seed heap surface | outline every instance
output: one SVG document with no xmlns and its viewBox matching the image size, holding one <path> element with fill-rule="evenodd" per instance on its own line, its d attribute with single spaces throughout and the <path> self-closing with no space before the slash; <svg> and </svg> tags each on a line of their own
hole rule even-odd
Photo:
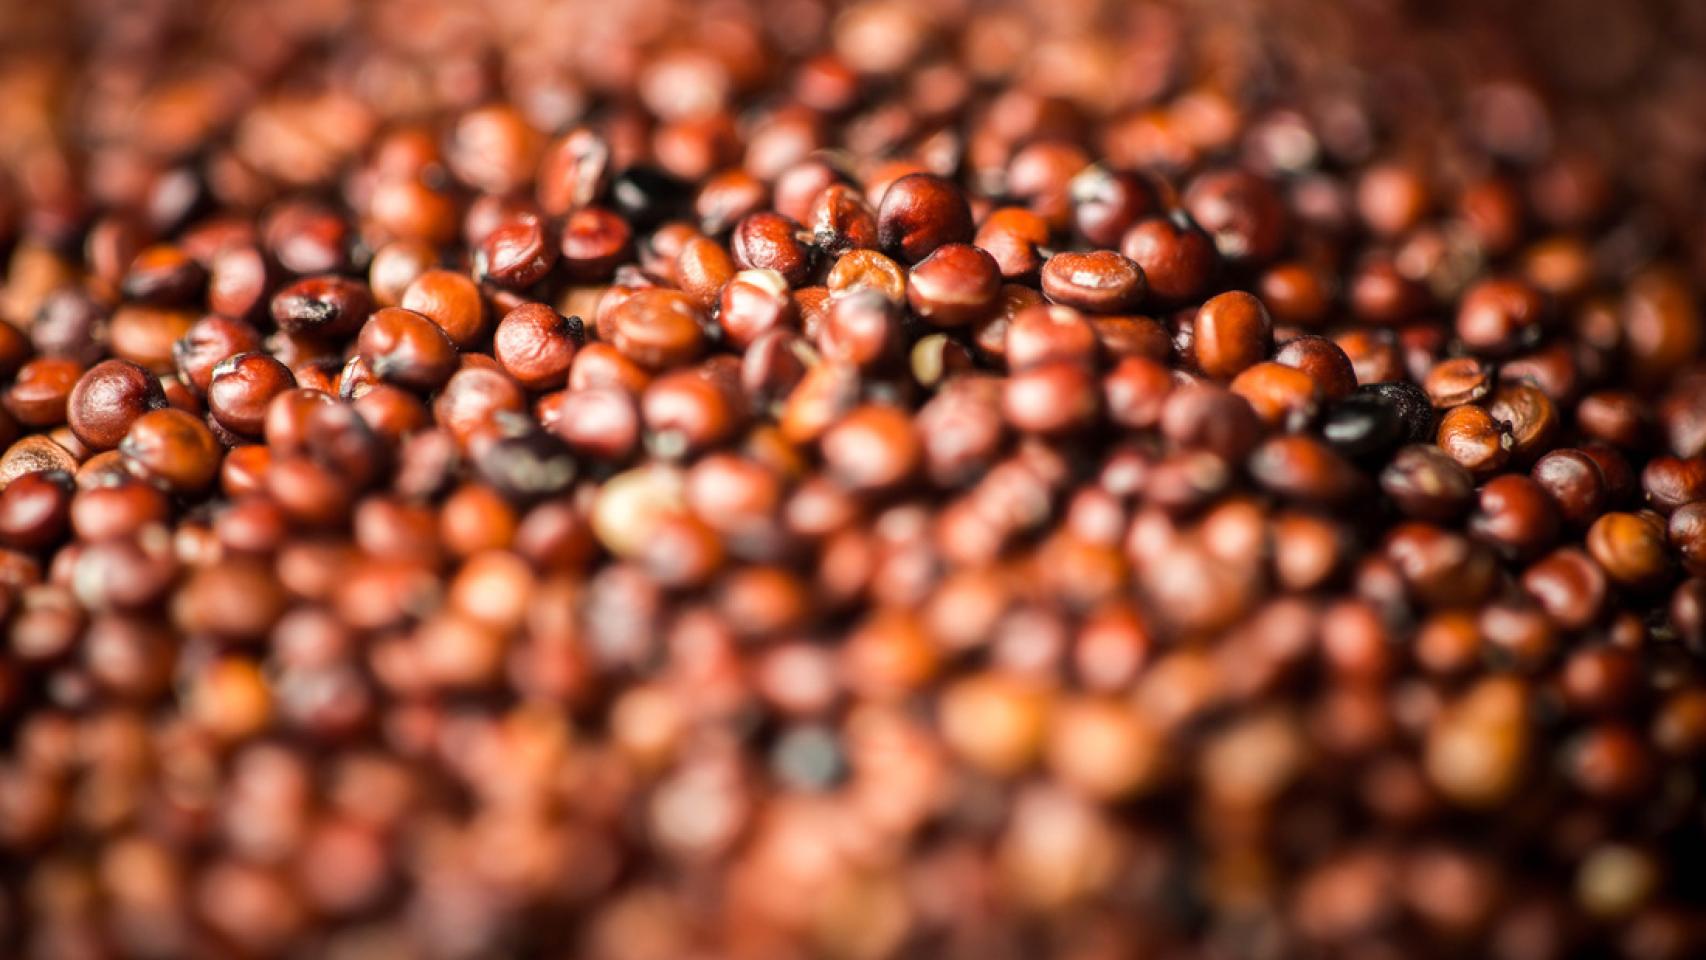
<svg viewBox="0 0 1706 960">
<path fill-rule="evenodd" d="M 1686 0 L 1397 3 L 545 0 L 70 0 L 0 8 L 0 956 L 878 960 L 885 958 L 1701 957 L 1706 939 L 1706 367 L 1700 298 L 1706 273 L 1706 6 Z"/>
</svg>

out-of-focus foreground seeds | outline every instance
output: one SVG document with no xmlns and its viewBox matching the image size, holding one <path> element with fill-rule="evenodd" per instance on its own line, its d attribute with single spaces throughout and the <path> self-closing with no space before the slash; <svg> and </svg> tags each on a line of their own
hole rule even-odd
<svg viewBox="0 0 1706 960">
<path fill-rule="evenodd" d="M 1681 960 L 1706 954 L 1706 289 L 1706 19 L 1697 3 L 1112 2 L 430 0 L 0 3 L 0 956 L 673 960 L 1308 957 Z"/>
</svg>

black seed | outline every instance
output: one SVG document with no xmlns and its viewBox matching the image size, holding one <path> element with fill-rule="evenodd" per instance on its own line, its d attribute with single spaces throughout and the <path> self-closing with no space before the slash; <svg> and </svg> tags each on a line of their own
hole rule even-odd
<svg viewBox="0 0 1706 960">
<path fill-rule="evenodd" d="M 1426 392 L 1415 383 L 1400 380 L 1361 385 L 1353 395 L 1373 397 L 1392 405 L 1404 429 L 1406 442 L 1416 443 L 1432 441 L 1436 431 L 1436 413 Z"/>
<path fill-rule="evenodd" d="M 1405 425 L 1394 404 L 1379 397 L 1365 394 L 1353 394 L 1329 408 L 1322 420 L 1321 435 L 1340 454 L 1357 459 L 1381 458 L 1405 438 Z"/>
<path fill-rule="evenodd" d="M 478 458 L 476 465 L 479 475 L 503 496 L 519 504 L 528 504 L 564 493 L 571 487 L 578 472 L 578 465 L 568 446 L 554 435 L 540 431 L 533 431 L 522 435 L 503 438 L 490 444 Z"/>
<path fill-rule="evenodd" d="M 618 174 L 612 182 L 610 193 L 612 203 L 616 210 L 639 229 L 655 226 L 686 207 L 691 199 L 691 191 L 688 185 L 660 169 L 644 165 L 635 165 Z"/>
</svg>

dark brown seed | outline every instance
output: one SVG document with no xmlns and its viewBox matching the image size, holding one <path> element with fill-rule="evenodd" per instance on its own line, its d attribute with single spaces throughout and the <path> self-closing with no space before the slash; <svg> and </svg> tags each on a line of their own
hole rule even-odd
<svg viewBox="0 0 1706 960">
<path fill-rule="evenodd" d="M 218 472 L 222 451 L 209 429 L 197 418 L 178 410 L 168 408 L 152 410 L 134 420 L 117 448 L 130 469 L 139 476 L 179 493 L 195 493 L 207 488 Z"/>
<path fill-rule="evenodd" d="M 1242 170 L 1223 169 L 1201 173 L 1189 184 L 1183 203 L 1193 220 L 1212 237 L 1220 256 L 1231 262 L 1259 262 L 1273 259 L 1281 252 L 1286 240 L 1286 211 L 1277 190 L 1265 180 Z"/>
<path fill-rule="evenodd" d="M 682 365 L 696 359 L 704 348 L 703 314 L 687 296 L 676 291 L 649 289 L 639 291 L 621 303 L 613 314 L 611 343 L 622 355 L 648 369 L 659 370 Z"/>
<path fill-rule="evenodd" d="M 613 275 L 617 267 L 631 257 L 633 237 L 628 223 L 612 211 L 594 207 L 586 207 L 575 211 L 564 221 L 560 237 L 560 250 L 563 269 L 571 279 L 583 282 L 607 280 Z"/>
<path fill-rule="evenodd" d="M 1679 508 L 1671 514 L 1667 526 L 1667 537 L 1672 547 L 1679 555 L 1685 568 L 1692 576 L 1701 576 L 1706 569 L 1706 501 L 1698 501 Z"/>
<path fill-rule="evenodd" d="M 1336 401 L 1350 395 L 1358 385 L 1355 369 L 1343 350 L 1331 340 L 1311 335 L 1305 335 L 1286 341 L 1274 355 L 1275 362 L 1301 370 L 1312 379 L 1326 401 Z"/>
<path fill-rule="evenodd" d="M 1059 253 L 1048 259 L 1043 266 L 1041 276 L 1042 290 L 1051 301 L 1094 313 L 1119 313 L 1131 310 L 1143 299 L 1147 286 L 1143 270 L 1135 263 L 1110 249 L 1081 253 Z"/>
<path fill-rule="evenodd" d="M 74 361 L 62 358 L 42 357 L 24 364 L 3 394 L 5 411 L 19 423 L 27 427 L 44 428 L 57 426 L 66 422 L 70 397 L 85 371 Z"/>
<path fill-rule="evenodd" d="M 724 286 L 718 299 L 718 322 L 730 343 L 741 348 L 747 346 L 766 331 L 791 323 L 795 320 L 796 307 L 785 278 L 775 270 L 742 270 L 732 276 Z"/>
<path fill-rule="evenodd" d="M 1479 401 L 1486 397 L 1492 390 L 1493 380 L 1491 367 L 1474 357 L 1461 357 L 1442 361 L 1432 367 L 1422 384 L 1435 408 L 1445 409 Z"/>
<path fill-rule="evenodd" d="M 948 327 L 965 325 L 984 317 L 994 308 L 1000 293 L 1001 275 L 995 259 L 977 247 L 961 243 L 950 243 L 939 247 L 911 268 L 906 288 L 907 302 L 918 317 L 936 326 Z"/>
<path fill-rule="evenodd" d="M 1106 248 L 1117 247 L 1129 227 L 1160 209 L 1161 201 L 1155 186 L 1140 174 L 1124 171 L 1114 171 L 1100 165 L 1087 167 L 1074 176 L 1069 186 L 1073 224 L 1078 233 L 1094 246 Z"/>
<path fill-rule="evenodd" d="M 1038 364 L 1009 376 L 1003 395 L 1003 410 L 1008 422 L 1021 431 L 1060 436 L 1092 426 L 1099 412 L 1101 397 L 1095 377 L 1083 364 L 1067 360 L 1056 360 Z"/>
<path fill-rule="evenodd" d="M 420 391 L 429 391 L 443 384 L 456 369 L 458 349 L 443 329 L 427 317 L 406 308 L 382 308 L 374 313 L 362 328 L 357 343 L 360 356 L 378 378 Z"/>
<path fill-rule="evenodd" d="M 826 465 L 839 481 L 856 490 L 875 490 L 893 487 L 909 479 L 918 468 L 921 460 L 921 445 L 914 426 L 905 413 L 890 407 L 871 405 L 851 411 L 824 434 L 821 443 Z"/>
<path fill-rule="evenodd" d="M 207 271 L 180 247 L 163 244 L 141 250 L 129 266 L 121 285 L 121 291 L 126 298 L 159 305 L 175 305 L 190 301 L 203 289 L 207 279 Z"/>
<path fill-rule="evenodd" d="M 503 369 L 529 390 L 550 390 L 565 385 L 578 346 L 580 326 L 578 319 L 567 318 L 544 304 L 530 303 L 515 308 L 505 315 L 494 332 L 492 346 L 493 355 Z"/>
<path fill-rule="evenodd" d="M 258 438 L 262 435 L 265 416 L 272 399 L 281 393 L 296 386 L 294 377 L 285 366 L 264 353 L 243 353 L 228 358 L 214 367 L 207 394 L 208 411 L 226 429 L 249 438 Z"/>
<path fill-rule="evenodd" d="M 1573 526 L 1585 527 L 1601 514 L 1608 501 L 1608 491 L 1604 476 L 1598 464 L 1581 450 L 1561 449 L 1548 453 L 1537 461 L 1531 471 L 1531 475 L 1553 499 L 1565 521 Z"/>
<path fill-rule="evenodd" d="M 79 287 L 67 286 L 55 291 L 44 298 L 28 330 L 29 341 L 38 353 L 49 356 L 60 356 L 87 364 L 96 362 L 102 355 L 102 343 L 107 313 L 97 301 Z M 9 375 L 15 374 L 17 366 L 9 366 L 5 372 Z"/>
<path fill-rule="evenodd" d="M 109 360 L 98 364 L 83 374 L 71 391 L 67 406 L 67 423 L 80 442 L 95 451 L 109 450 L 117 447 L 134 421 L 143 414 L 167 406 L 166 396 L 155 376 L 138 365 L 121 360 Z"/>
<path fill-rule="evenodd" d="M 1322 400 L 1321 392 L 1314 379 L 1302 370 L 1271 361 L 1264 361 L 1247 368 L 1235 377 L 1229 387 L 1232 392 L 1244 398 L 1265 424 L 1288 431 L 1295 431 L 1307 427 L 1318 414 Z"/>
<path fill-rule="evenodd" d="M 1648 461 L 1640 476 L 1640 487 L 1645 493 L 1647 503 L 1656 511 L 1667 515 L 1685 504 L 1706 499 L 1706 457 L 1683 458 L 1660 456 Z M 1601 461 L 1602 472 L 1606 465 Z M 1589 448 L 1588 453 L 1596 452 Z"/>
<path fill-rule="evenodd" d="M 1625 587 L 1638 590 L 1653 588 L 1661 584 L 1672 568 L 1666 548 L 1666 527 L 1663 519 L 1651 513 L 1636 514 L 1613 512 L 1601 516 L 1589 529 L 1586 540 L 1589 553 L 1613 582 Z"/>
<path fill-rule="evenodd" d="M 620 462 L 627 459 L 639 445 L 641 428 L 640 417 L 635 398 L 625 391 L 609 387 L 587 387 L 552 395 L 550 415 L 540 417 L 547 428 L 568 443 L 574 453 L 601 462 Z"/>
<path fill-rule="evenodd" d="M 1529 568 L 1521 577 L 1523 589 L 1564 629 L 1580 629 L 1590 625 L 1599 618 L 1604 606 L 1606 595 L 1606 577 L 1600 567 L 1585 553 L 1579 549 L 1566 547 L 1556 550 Z"/>
<path fill-rule="evenodd" d="M 1436 442 L 1441 449 L 1472 473 L 1484 476 L 1498 471 L 1511 457 L 1514 442 L 1507 425 L 1495 419 L 1487 409 L 1473 405 L 1464 405 L 1450 409 L 1440 420 Z"/>
<path fill-rule="evenodd" d="M 439 265 L 437 254 L 432 246 L 418 241 L 395 240 L 378 249 L 374 254 L 368 270 L 368 283 L 375 305 L 381 307 L 398 306 L 405 290 L 422 274 Z"/>
<path fill-rule="evenodd" d="M 1219 256 L 1212 238 L 1180 211 L 1172 215 L 1149 218 L 1133 226 L 1120 241 L 1120 252 L 1135 263 L 1144 273 L 1150 290 L 1159 298 L 1174 303 L 1184 302 L 1198 295 L 1206 288 L 1219 266 Z"/>
<path fill-rule="evenodd" d="M 489 330 L 486 305 L 477 285 L 467 276 L 447 270 L 428 270 L 412 281 L 403 294 L 398 307 L 425 317 L 437 325 L 458 349 L 466 349 L 480 342 Z"/>
<path fill-rule="evenodd" d="M 1456 320 L 1456 333 L 1469 349 L 1487 356 L 1504 355 L 1533 344 L 1540 335 L 1544 302 L 1539 292 L 1516 280 L 1492 279 L 1481 282 L 1465 293 Z"/>
<path fill-rule="evenodd" d="M 826 318 L 818 326 L 816 341 L 819 353 L 824 357 L 849 363 L 867 371 L 897 364 L 904 336 L 902 311 L 895 303 L 876 291 L 861 289 L 835 297 Z"/>
<path fill-rule="evenodd" d="M 1233 291 L 1211 298 L 1196 313 L 1192 343 L 1196 363 L 1203 373 L 1216 379 L 1229 380 L 1248 367 L 1267 358 L 1272 345 L 1272 323 L 1265 308 L 1257 298 L 1247 292 Z"/>
<path fill-rule="evenodd" d="M 46 436 L 37 434 L 24 437 L 11 445 L 0 458 L 0 486 L 8 484 L 20 476 L 31 473 L 54 470 L 72 472 L 78 469 L 77 460 L 69 451 Z"/>
<path fill-rule="evenodd" d="M 172 347 L 178 378 L 200 395 L 206 395 L 214 367 L 231 356 L 260 349 L 262 344 L 259 332 L 246 322 L 212 314 L 195 322 Z"/>
<path fill-rule="evenodd" d="M 0 544 L 13 549 L 35 551 L 52 546 L 63 538 L 68 526 L 74 487 L 72 476 L 58 470 L 21 475 L 0 491 Z"/>
<path fill-rule="evenodd" d="M 991 212 L 978 227 L 973 242 L 977 247 L 989 253 L 996 262 L 1003 278 L 1007 280 L 1027 280 L 1035 278 L 1041 268 L 1044 258 L 1040 250 L 1049 244 L 1049 230 L 1045 221 L 1032 211 L 1014 207 L 1004 207 Z"/>
<path fill-rule="evenodd" d="M 544 224 L 537 216 L 523 215 L 500 225 L 489 232 L 480 244 L 474 265 L 475 273 L 501 286 L 519 289 L 531 286 L 544 278 L 555 264 L 559 253 L 558 244 L 548 235 Z"/>
<path fill-rule="evenodd" d="M 273 296 L 270 309 L 273 320 L 279 329 L 288 333 L 333 340 L 350 336 L 360 330 L 373 308 L 372 295 L 364 284 L 337 276 L 323 276 L 299 280 L 282 289 Z"/>
<path fill-rule="evenodd" d="M 812 265 L 811 249 L 803 238 L 806 234 L 798 224 L 780 214 L 761 212 L 746 217 L 737 225 L 730 239 L 730 250 L 735 262 L 745 269 L 774 270 L 784 278 L 790 286 L 801 286 L 809 282 Z"/>
<path fill-rule="evenodd" d="M 1517 465 L 1526 465 L 1531 463 L 1553 445 L 1559 429 L 1558 413 L 1554 404 L 1541 390 L 1527 383 L 1507 383 L 1497 389 L 1487 403 L 1488 411 L 1494 419 L 1506 425 L 1512 439 L 1511 458 Z"/>
<path fill-rule="evenodd" d="M 1379 476 L 1381 490 L 1409 517 L 1436 522 L 1449 521 L 1466 510 L 1474 494 L 1474 479 L 1465 467 L 1440 448 L 1432 445 L 1412 445 L 1400 449 Z"/>
<path fill-rule="evenodd" d="M 845 184 L 835 183 L 827 186 L 812 200 L 810 209 L 802 222 L 808 225 L 815 245 L 829 256 L 840 257 L 856 249 L 874 248 L 878 245 L 877 215 L 857 190 Z M 784 185 L 778 183 L 779 200 Z"/>
<path fill-rule="evenodd" d="M 1246 400 L 1226 389 L 1206 382 L 1181 386 L 1169 394 L 1162 408 L 1161 431 L 1175 447 L 1210 452 L 1229 464 L 1242 461 L 1262 438 L 1261 422 Z"/>
<path fill-rule="evenodd" d="M 1330 280 L 1322 275 L 1321 271 L 1312 265 L 1296 261 L 1279 263 L 1263 272 L 1258 283 L 1257 291 L 1277 322 L 1308 328 L 1317 327 L 1322 323 L 1332 302 L 1333 291 Z"/>
<path fill-rule="evenodd" d="M 1558 512 L 1544 488 L 1530 477 L 1519 474 L 1505 474 L 1490 480 L 1480 491 L 1478 508 L 1469 521 L 1470 532 L 1480 539 L 1502 548 L 1513 558 L 1524 559 L 1537 556 L 1557 539 L 1559 528 Z"/>
<path fill-rule="evenodd" d="M 641 419 L 648 433 L 648 447 L 658 456 L 672 458 L 699 452 L 727 441 L 740 426 L 742 412 L 730 384 L 708 370 L 690 368 L 670 372 L 654 380 L 646 389 L 640 400 Z"/>
<path fill-rule="evenodd" d="M 1261 485 L 1285 497 L 1306 501 L 1330 503 L 1343 501 L 1356 493 L 1362 484 L 1355 468 L 1324 444 L 1312 437 L 1300 435 L 1270 439 L 1257 448 L 1250 456 L 1249 465 L 1250 474 Z"/>
<path fill-rule="evenodd" d="M 899 178 L 883 193 L 877 216 L 878 244 L 884 252 L 905 263 L 917 263 L 943 245 L 971 241 L 973 232 L 973 220 L 969 206 L 957 187 L 947 180 L 930 174 L 915 173 Z"/>
</svg>

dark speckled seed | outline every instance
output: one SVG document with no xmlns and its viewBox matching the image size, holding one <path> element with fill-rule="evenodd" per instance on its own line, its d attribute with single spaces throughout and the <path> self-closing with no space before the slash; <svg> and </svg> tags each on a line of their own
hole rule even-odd
<svg viewBox="0 0 1706 960">
<path fill-rule="evenodd" d="M 1367 460 L 1382 457 L 1405 439 L 1405 424 L 1396 404 L 1383 397 L 1368 393 L 1355 393 L 1329 408 L 1322 420 L 1321 435 L 1338 453 L 1360 460 Z"/>
<path fill-rule="evenodd" d="M 609 194 L 611 203 L 624 218 L 640 229 L 652 227 L 689 207 L 692 199 L 692 189 L 689 185 L 666 172 L 653 166 L 635 165 L 621 171 L 611 182 Z"/>
<path fill-rule="evenodd" d="M 1429 442 L 1434 438 L 1436 430 L 1436 413 L 1426 392 L 1415 383 L 1403 380 L 1396 380 L 1360 385 L 1353 395 L 1373 397 L 1390 405 L 1397 415 L 1403 427 L 1405 441 L 1412 443 Z"/>
<path fill-rule="evenodd" d="M 578 472 L 577 463 L 567 444 L 554 435 L 540 430 L 518 436 L 502 438 L 493 442 L 480 452 L 476 461 L 476 468 L 481 478 L 511 501 L 522 504 L 529 504 L 564 493 L 573 483 Z"/>
</svg>

